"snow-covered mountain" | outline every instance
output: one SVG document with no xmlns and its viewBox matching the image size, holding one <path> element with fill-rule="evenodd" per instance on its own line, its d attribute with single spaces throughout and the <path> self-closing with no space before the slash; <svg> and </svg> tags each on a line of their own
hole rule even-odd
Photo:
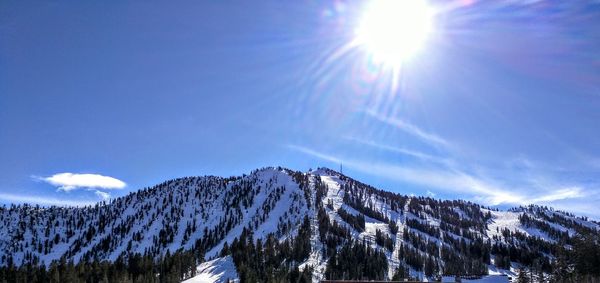
<svg viewBox="0 0 600 283">
<path fill-rule="evenodd" d="M 278 243 L 291 250 L 290 254 L 276 254 L 272 257 L 286 255 L 281 261 L 301 272 L 309 270 L 313 282 L 325 278 L 351 277 L 344 264 L 352 265 L 352 255 L 366 250 L 365 256 L 382 263 L 357 272 L 371 278 L 389 279 L 395 276 L 431 277 L 436 275 L 511 274 L 520 266 L 534 267 L 542 273 L 550 273 L 562 250 L 571 246 L 577 234 L 600 234 L 600 225 L 596 222 L 546 207 L 532 206 L 503 211 L 486 208 L 472 202 L 402 195 L 377 189 L 326 168 L 305 172 L 298 172 L 283 168 L 262 168 L 244 176 L 227 178 L 211 176 L 182 178 L 168 181 L 92 207 L 45 207 L 22 205 L 0 208 L 0 265 L 6 266 L 30 264 L 47 266 L 54 261 L 90 262 L 123 260 L 139 254 L 157 258 L 180 251 L 194 250 L 202 253 L 205 260 L 212 260 L 198 267 L 202 276 L 211 276 L 201 271 L 223 268 L 217 264 L 237 265 L 240 274 L 230 270 L 228 274 L 241 276 L 251 269 L 235 250 L 248 242 L 259 241 L 255 248 Z"/>
</svg>

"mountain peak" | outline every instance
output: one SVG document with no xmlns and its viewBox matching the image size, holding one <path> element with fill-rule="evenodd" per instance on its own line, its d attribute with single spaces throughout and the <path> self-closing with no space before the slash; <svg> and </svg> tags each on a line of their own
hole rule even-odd
<svg viewBox="0 0 600 283">
<path fill-rule="evenodd" d="M 564 243 L 572 244 L 576 236 L 585 233 L 598 234 L 600 227 L 597 223 L 570 214 L 558 213 L 546 207 L 532 206 L 506 211 L 490 210 L 470 202 L 437 200 L 429 198 L 416 198 L 380 190 L 325 167 L 304 173 L 281 167 L 264 167 L 242 176 L 225 178 L 212 176 L 173 179 L 115 200 L 106 205 L 82 208 L 66 208 L 52 207 L 42 210 L 34 210 L 26 205 L 0 209 L 0 265 L 36 263 L 47 265 L 62 258 L 76 262 L 127 259 L 137 254 L 153 258 L 160 258 L 178 251 L 202 251 L 201 261 L 223 256 L 244 237 L 279 243 L 297 243 L 301 237 L 307 246 L 293 261 L 304 270 L 310 266 L 314 282 L 322 279 L 328 271 L 337 272 L 336 266 L 329 266 L 328 261 L 339 252 L 361 245 L 379 257 L 371 259 L 385 261 L 385 270 L 374 278 L 390 279 L 401 269 L 413 276 L 432 276 L 436 274 L 468 274 L 481 275 L 493 272 L 515 275 L 513 265 L 526 264 L 534 258 L 542 262 L 546 271 Z"/>
</svg>

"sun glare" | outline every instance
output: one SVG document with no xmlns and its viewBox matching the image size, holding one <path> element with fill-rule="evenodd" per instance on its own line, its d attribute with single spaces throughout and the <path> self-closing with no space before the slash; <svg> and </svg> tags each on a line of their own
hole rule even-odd
<svg viewBox="0 0 600 283">
<path fill-rule="evenodd" d="M 417 52 L 426 40 L 433 26 L 433 15 L 431 7 L 423 0 L 372 0 L 367 6 L 356 30 L 356 35 L 355 39 L 357 44 L 365 48 L 369 55 L 378 63 L 399 67 L 404 61 Z"/>
</svg>

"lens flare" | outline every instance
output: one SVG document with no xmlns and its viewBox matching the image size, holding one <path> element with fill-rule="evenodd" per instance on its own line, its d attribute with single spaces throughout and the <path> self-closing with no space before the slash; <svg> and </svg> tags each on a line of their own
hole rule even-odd
<svg viewBox="0 0 600 283">
<path fill-rule="evenodd" d="M 358 45 L 364 47 L 376 62 L 397 67 L 419 50 L 426 40 L 432 29 L 433 23 L 433 12 L 430 6 L 423 0 L 373 0 L 367 6 L 356 30 L 355 40 Z"/>
</svg>

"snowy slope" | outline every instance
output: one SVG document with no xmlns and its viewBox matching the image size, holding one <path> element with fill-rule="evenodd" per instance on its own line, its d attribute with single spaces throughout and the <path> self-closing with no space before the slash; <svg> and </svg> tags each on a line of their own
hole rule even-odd
<svg viewBox="0 0 600 283">
<path fill-rule="evenodd" d="M 485 247 L 490 258 L 487 267 L 489 274 L 514 274 L 513 270 L 505 270 L 494 265 L 495 257 L 492 246 L 505 248 L 512 244 L 518 249 L 527 249 L 527 245 L 541 241 L 552 245 L 576 235 L 580 231 L 600 231 L 598 224 L 567 213 L 536 206 L 515 208 L 509 211 L 500 211 L 482 207 L 472 202 L 437 200 L 425 197 L 408 196 L 382 191 L 326 168 L 305 172 L 270 167 L 253 171 L 247 175 L 225 178 L 213 176 L 183 178 L 167 181 L 104 204 L 81 208 L 22 206 L 0 207 L 0 266 L 12 263 L 19 265 L 27 262 L 47 264 L 62 257 L 76 261 L 98 259 L 112 261 L 135 253 L 148 254 L 157 257 L 180 249 L 187 250 L 200 247 L 205 253 L 206 262 L 198 267 L 199 274 L 191 282 L 217 282 L 226 277 L 237 277 L 230 257 L 219 258 L 224 243 L 231 244 L 245 229 L 253 232 L 254 239 L 273 235 L 281 241 L 295 237 L 300 223 L 307 215 L 311 223 L 311 254 L 298 268 L 312 267 L 314 282 L 323 278 L 328 259 L 323 252 L 325 245 L 320 239 L 316 207 L 323 207 L 331 222 L 335 222 L 349 230 L 351 237 L 385 253 L 388 263 L 387 277 L 391 278 L 399 266 L 407 266 L 412 276 L 424 278 L 423 264 L 416 264 L 407 259 L 407 251 L 425 259 L 432 259 L 438 270 L 447 269 L 452 262 L 448 258 L 469 256 L 460 245 L 472 245 Z M 364 229 L 357 229 L 340 215 L 341 209 L 353 217 L 364 217 Z M 377 231 L 393 243 L 386 248 L 377 238 Z M 326 188 L 323 196 L 318 200 L 316 184 Z M 552 260 L 553 254 L 544 253 L 540 255 Z M 391 226 L 397 227 L 394 233 Z"/>
<path fill-rule="evenodd" d="M 186 283 L 218 283 L 237 282 L 239 281 L 237 273 L 231 255 L 226 257 L 220 258 L 205 262 L 201 264 L 197 267 L 196 276 L 182 282 Z"/>
<path fill-rule="evenodd" d="M 233 240 L 245 227 L 254 231 L 257 238 L 272 232 L 283 238 L 292 232 L 307 211 L 307 202 L 302 191 L 285 169 L 268 168 L 255 171 L 249 175 L 231 178 L 210 177 L 194 177 L 171 180 L 115 200 L 108 204 L 82 208 L 16 206 L 0 208 L 0 265 L 10 261 L 18 265 L 25 261 L 34 261 L 47 264 L 64 256 L 77 262 L 83 259 L 96 258 L 112 260 L 130 253 L 147 253 L 157 256 L 180 249 L 189 249 L 198 244 L 209 250 L 208 257 L 214 257 L 224 242 Z"/>
</svg>

